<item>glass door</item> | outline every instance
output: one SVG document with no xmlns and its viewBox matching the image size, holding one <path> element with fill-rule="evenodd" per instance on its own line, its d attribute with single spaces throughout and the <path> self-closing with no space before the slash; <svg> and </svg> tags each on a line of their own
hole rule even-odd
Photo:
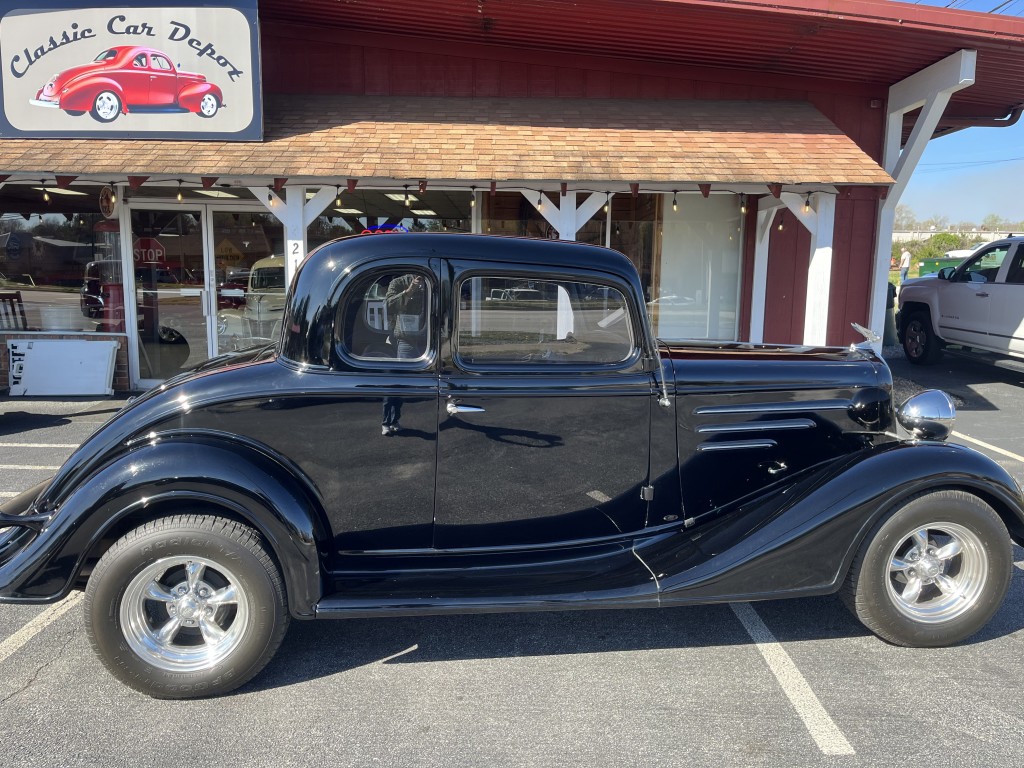
<svg viewBox="0 0 1024 768">
<path fill-rule="evenodd" d="M 212 275 L 216 285 L 216 328 L 213 336 L 216 355 L 278 339 L 284 309 L 286 290 L 283 226 L 273 215 L 265 213 L 212 210 Z"/>
<path fill-rule="evenodd" d="M 209 336 L 207 324 L 207 273 L 204 256 L 203 210 L 199 207 L 195 209 L 136 209 L 131 211 L 131 260 L 134 279 L 137 321 L 139 378 L 150 381 L 166 379 L 209 358 Z"/>
</svg>

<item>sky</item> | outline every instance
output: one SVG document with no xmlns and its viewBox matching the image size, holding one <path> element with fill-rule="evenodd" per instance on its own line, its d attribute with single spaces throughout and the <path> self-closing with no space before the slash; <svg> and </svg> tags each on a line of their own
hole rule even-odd
<svg viewBox="0 0 1024 768">
<path fill-rule="evenodd" d="M 921 221 L 933 216 L 946 216 L 951 224 L 965 221 L 980 223 L 988 214 L 996 214 L 1012 222 L 1024 222 L 1024 200 L 1019 181 L 1024 174 L 1024 116 L 1015 126 L 1004 128 L 970 128 L 931 140 L 900 202 L 912 209 L 916 218 Z M 975 11 L 992 12 L 1019 17 L 1024 16 L 1024 0 L 921 0 L 921 4 L 959 8 Z"/>
</svg>

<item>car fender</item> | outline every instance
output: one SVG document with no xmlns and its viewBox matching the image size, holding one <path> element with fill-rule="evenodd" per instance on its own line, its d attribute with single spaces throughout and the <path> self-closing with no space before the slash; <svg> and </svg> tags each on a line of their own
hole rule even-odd
<svg viewBox="0 0 1024 768">
<path fill-rule="evenodd" d="M 181 89 L 178 94 L 177 99 L 179 106 L 192 112 L 199 112 L 200 104 L 203 96 L 210 93 L 216 97 L 222 107 L 224 104 L 223 93 L 219 87 L 209 82 L 198 82 L 188 84 Z"/>
<path fill-rule="evenodd" d="M 216 508 L 257 529 L 266 540 L 282 571 L 293 616 L 310 618 L 321 595 L 320 543 L 326 542 L 328 529 L 320 500 L 295 468 L 258 447 L 225 434 L 164 434 L 129 449 L 68 493 L 39 535 L 0 568 L 0 591 L 22 602 L 50 602 L 66 595 L 91 557 L 96 557 L 103 541 L 138 520 L 139 524 L 154 517 L 191 512 L 204 513 Z"/>
<path fill-rule="evenodd" d="M 115 92 L 121 101 L 122 114 L 126 109 L 126 101 L 123 87 L 113 78 L 98 76 L 89 76 L 74 82 L 59 94 L 59 105 L 62 110 L 85 111 L 90 111 L 97 96 L 101 92 L 107 90 Z"/>
<path fill-rule="evenodd" d="M 856 554 L 870 533 L 888 513 L 921 492 L 955 488 L 979 495 L 997 511 L 1015 541 L 1024 543 L 1024 504 L 1019 486 L 1003 468 L 987 457 L 965 446 L 936 442 L 899 442 L 868 449 L 811 470 L 785 487 L 773 487 L 769 492 L 701 526 L 698 546 L 690 536 L 678 537 L 673 545 L 651 543 L 647 555 L 640 547 L 636 551 L 659 577 L 663 602 L 714 602 L 733 599 L 755 599 L 833 593 L 842 584 Z"/>
</svg>

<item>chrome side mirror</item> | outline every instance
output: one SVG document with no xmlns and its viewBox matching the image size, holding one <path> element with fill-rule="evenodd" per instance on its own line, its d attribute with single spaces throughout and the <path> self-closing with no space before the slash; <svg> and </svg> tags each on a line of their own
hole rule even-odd
<svg viewBox="0 0 1024 768">
<path fill-rule="evenodd" d="M 956 408 L 948 394 L 939 390 L 927 390 L 906 400 L 897 410 L 897 418 L 900 424 L 911 433 L 913 437 L 922 439 L 945 440 L 951 431 L 956 415 Z"/>
</svg>

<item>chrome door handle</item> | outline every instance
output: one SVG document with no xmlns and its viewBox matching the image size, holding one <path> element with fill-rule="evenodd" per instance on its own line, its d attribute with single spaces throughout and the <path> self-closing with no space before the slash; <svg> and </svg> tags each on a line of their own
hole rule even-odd
<svg viewBox="0 0 1024 768">
<path fill-rule="evenodd" d="M 464 405 L 460 405 L 454 402 L 449 401 L 446 406 L 447 413 L 450 415 L 455 415 L 461 413 L 480 413 L 485 411 L 485 409 L 481 407 Z"/>
<path fill-rule="evenodd" d="M 977 295 L 975 296 L 982 297 L 989 297 L 989 293 L 985 292 L 980 292 L 975 294 Z"/>
</svg>

